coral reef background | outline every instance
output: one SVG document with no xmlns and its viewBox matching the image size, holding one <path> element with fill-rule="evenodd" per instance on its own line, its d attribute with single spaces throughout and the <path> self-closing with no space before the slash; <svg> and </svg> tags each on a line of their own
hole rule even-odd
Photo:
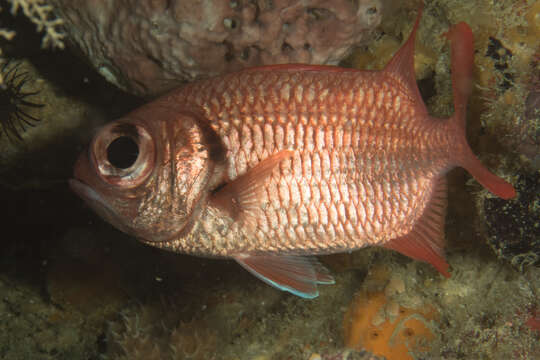
<svg viewBox="0 0 540 360">
<path fill-rule="evenodd" d="M 51 0 L 65 22 L 65 26 L 71 38 L 87 56 L 96 69 L 111 82 L 131 93 L 143 96 L 154 96 L 171 89 L 184 81 L 236 70 L 250 66 L 281 63 L 322 63 L 335 64 L 348 53 L 352 45 L 364 43 L 369 39 L 372 31 L 381 21 L 381 0 L 335 0 L 330 2 L 318 0 L 299 1 L 295 0 L 260 1 L 234 0 L 224 1 L 174 0 L 102 0 L 89 2 L 84 0 Z"/>
<path fill-rule="evenodd" d="M 335 274 L 336 285 L 322 287 L 320 297 L 310 302 L 270 288 L 232 262 L 188 257 L 146 247 L 101 221 L 67 187 L 74 161 L 97 127 L 144 102 L 112 86 L 91 65 L 94 59 L 87 59 L 73 46 L 62 51 L 41 49 L 43 37 L 21 9 L 13 17 L 9 11 L 15 1 L 0 1 L 0 28 L 17 32 L 11 40 L 0 39 L 1 56 L 16 62 L 30 77 L 22 91 L 36 92 L 31 101 L 45 106 L 23 108 L 39 120 L 14 142 L 0 132 L 0 185 L 2 237 L 0 248 L 0 359 L 308 359 L 462 359 L 540 359 L 540 338 L 538 326 L 540 275 L 540 227 L 538 190 L 540 186 L 539 105 L 540 0 L 427 1 L 417 44 L 416 68 L 421 91 L 432 113 L 440 116 L 452 113 L 448 45 L 442 35 L 451 23 L 467 21 L 475 34 L 475 87 L 468 116 L 469 141 L 488 166 L 517 185 L 518 199 L 507 202 L 492 198 L 459 169 L 449 173 L 449 209 L 446 232 L 452 277 L 446 280 L 430 267 L 386 250 L 374 248 L 320 258 Z M 369 44 L 359 44 L 342 64 L 363 68 L 381 68 L 411 29 L 417 6 L 416 2 L 382 1 L 382 19 Z M 35 5 L 46 5 L 46 1 L 26 1 Z"/>
</svg>

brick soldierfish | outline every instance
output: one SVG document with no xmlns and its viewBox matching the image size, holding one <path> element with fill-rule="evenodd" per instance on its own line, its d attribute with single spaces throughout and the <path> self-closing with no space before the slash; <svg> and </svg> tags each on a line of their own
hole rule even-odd
<svg viewBox="0 0 540 360">
<path fill-rule="evenodd" d="M 514 187 L 487 170 L 473 154 L 465 138 L 466 103 L 470 94 L 473 60 L 473 34 L 466 23 L 455 24 L 447 34 L 451 42 L 454 115 L 447 119 L 432 118 L 428 113 L 416 85 L 413 60 L 415 35 L 420 19 L 419 13 L 410 37 L 382 71 L 362 71 L 337 67 L 294 64 L 253 68 L 188 84 L 107 125 L 99 131 L 76 164 L 71 186 L 93 209 L 116 227 L 148 244 L 173 251 L 202 256 L 232 258 L 268 284 L 306 298 L 318 296 L 317 284 L 331 284 L 333 279 L 325 268 L 309 255 L 344 252 L 375 244 L 390 248 L 416 259 L 430 263 L 444 275 L 449 276 L 443 253 L 446 194 L 445 174 L 455 166 L 463 167 L 488 190 L 506 200 L 515 196 Z"/>
</svg>

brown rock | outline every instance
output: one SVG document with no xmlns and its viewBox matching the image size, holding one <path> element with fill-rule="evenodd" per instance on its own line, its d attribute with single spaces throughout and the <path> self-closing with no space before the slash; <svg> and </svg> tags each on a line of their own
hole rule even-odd
<svg viewBox="0 0 540 360">
<path fill-rule="evenodd" d="M 223 1 L 171 0 L 52 0 L 58 13 L 64 20 L 67 32 L 101 74 L 113 83 L 129 92 L 144 96 L 154 96 L 171 89 L 182 82 L 252 66 L 279 63 L 290 63 L 335 64 L 346 55 L 351 46 L 365 40 L 370 31 L 380 23 L 382 9 L 381 0 L 361 0 L 352 2 L 348 0 L 310 0 L 306 1 L 292 0 L 259 1 L 237 0 Z"/>
</svg>

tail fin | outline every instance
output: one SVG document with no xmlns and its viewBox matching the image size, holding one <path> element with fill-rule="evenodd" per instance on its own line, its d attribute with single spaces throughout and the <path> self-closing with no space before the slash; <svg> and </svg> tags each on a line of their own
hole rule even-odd
<svg viewBox="0 0 540 360">
<path fill-rule="evenodd" d="M 461 165 L 482 185 L 492 193 L 504 199 L 513 199 L 516 195 L 516 191 L 512 185 L 496 175 L 490 172 L 478 159 L 470 150 L 470 154 Z"/>
<path fill-rule="evenodd" d="M 465 130 L 466 108 L 468 99 L 472 91 L 472 76 L 474 60 L 474 39 L 472 31 L 466 23 L 460 22 L 452 27 L 445 35 L 451 41 L 451 76 L 453 91 L 454 106 L 455 112 L 453 117 L 461 126 Z"/>
<path fill-rule="evenodd" d="M 477 181 L 494 194 L 504 199 L 509 199 L 515 197 L 516 193 L 512 185 L 499 177 L 491 173 L 478 159 L 473 153 L 466 141 L 465 136 L 465 130 L 466 108 L 468 99 L 472 91 L 472 73 L 474 61 L 474 38 L 470 28 L 466 23 L 462 22 L 453 26 L 446 34 L 451 43 L 451 72 L 455 113 L 450 120 L 453 124 L 463 140 L 464 144 L 462 154 L 459 155 L 458 164 L 466 169 Z"/>
</svg>

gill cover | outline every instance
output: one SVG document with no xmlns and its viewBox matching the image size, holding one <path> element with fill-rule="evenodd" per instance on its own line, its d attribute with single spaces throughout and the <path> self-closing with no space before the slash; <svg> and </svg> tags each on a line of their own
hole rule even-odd
<svg viewBox="0 0 540 360">
<path fill-rule="evenodd" d="M 199 116 L 186 112 L 178 112 L 168 107 L 145 106 L 101 129 L 91 142 L 87 155 L 81 155 L 75 167 L 75 178 L 70 182 L 73 189 L 102 217 L 120 230 L 150 242 L 158 242 L 170 240 L 188 229 L 202 202 L 206 199 L 208 186 L 214 168 L 211 153 L 214 139 L 209 128 L 205 128 Z"/>
</svg>

